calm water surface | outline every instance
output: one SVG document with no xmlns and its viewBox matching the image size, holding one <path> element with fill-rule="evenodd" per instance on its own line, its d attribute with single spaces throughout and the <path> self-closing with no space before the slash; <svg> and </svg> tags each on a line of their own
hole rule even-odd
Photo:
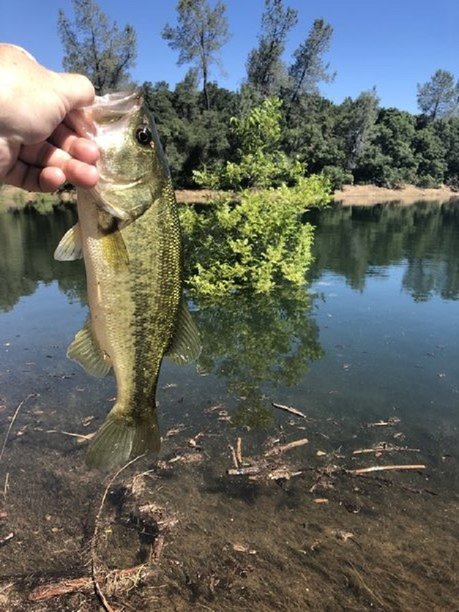
<svg viewBox="0 0 459 612">
<path fill-rule="evenodd" d="M 304 289 L 282 289 L 267 297 L 241 296 L 214 306 L 194 306 L 202 336 L 204 350 L 197 366 L 163 365 L 158 396 L 161 425 L 165 438 L 159 464 L 142 460 L 111 485 L 105 505 L 96 517 L 106 484 L 105 475 L 84 468 L 85 442 L 71 434 L 92 434 L 114 402 L 114 379 L 93 380 L 65 357 L 66 347 L 87 317 L 84 272 L 81 263 L 56 263 L 51 256 L 61 236 L 73 222 L 73 213 L 0 215 L 0 440 L 11 426 L 0 464 L 0 542 L 0 604 L 12 609 L 98 609 L 90 585 L 38 601 L 37 587 L 87 576 L 90 544 L 97 520 L 104 534 L 95 542 L 100 569 L 128 568 L 150 560 L 156 571 L 130 587 L 104 586 L 113 604 L 129 609 L 294 610 L 454 610 L 458 600 L 454 591 L 457 536 L 457 438 L 459 417 L 459 204 L 422 203 L 405 207 L 389 206 L 332 208 L 310 218 L 316 227 L 315 262 Z M 354 468 L 425 464 L 425 470 L 372 472 L 359 477 L 349 472 Z M 229 476 L 240 437 L 242 465 L 252 474 Z M 307 416 L 306 420 L 272 407 L 272 402 L 297 408 Z M 308 438 L 307 444 L 280 453 L 283 444 Z M 384 447 L 383 452 L 352 453 L 376 445 Z"/>
</svg>

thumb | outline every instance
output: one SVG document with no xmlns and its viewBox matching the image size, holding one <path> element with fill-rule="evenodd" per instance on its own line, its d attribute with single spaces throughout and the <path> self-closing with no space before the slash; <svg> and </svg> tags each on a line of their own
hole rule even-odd
<svg viewBox="0 0 459 612">
<path fill-rule="evenodd" d="M 94 87 L 88 78 L 80 74 L 66 73 L 60 73 L 60 92 L 67 104 L 67 113 L 71 110 L 91 105 L 94 101 L 95 95 Z"/>
</svg>

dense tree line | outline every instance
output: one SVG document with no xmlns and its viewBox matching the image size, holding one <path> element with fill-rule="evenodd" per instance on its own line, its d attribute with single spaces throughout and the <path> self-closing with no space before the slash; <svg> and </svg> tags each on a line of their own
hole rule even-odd
<svg viewBox="0 0 459 612">
<path fill-rule="evenodd" d="M 211 66 L 219 63 L 219 51 L 229 38 L 225 3 L 219 0 L 212 9 L 207 0 L 178 0 L 176 25 L 165 24 L 162 37 L 178 54 L 178 63 L 191 66 L 183 80 L 171 88 L 166 82 L 144 83 L 146 99 L 156 118 L 176 187 L 196 187 L 196 171 L 220 169 L 227 163 L 239 163 L 246 153 L 237 122 L 248 116 L 268 99 L 280 115 L 281 132 L 276 141 L 276 155 L 282 154 L 301 166 L 303 174 L 325 173 L 336 187 L 346 183 L 371 183 L 382 186 L 397 187 L 410 183 L 425 187 L 446 184 L 459 187 L 459 121 L 458 112 L 459 86 L 452 74 L 440 69 L 424 84 L 419 84 L 417 92 L 420 113 L 416 115 L 393 108 L 380 107 L 376 90 L 363 92 L 354 99 L 348 98 L 338 105 L 320 96 L 319 84 L 335 78 L 324 58 L 332 42 L 333 28 L 321 19 L 316 19 L 289 61 L 285 61 L 285 48 L 289 33 L 297 24 L 297 11 L 285 5 L 284 0 L 265 0 L 257 46 L 249 53 L 246 64 L 246 80 L 237 92 L 222 88 L 211 77 Z M 136 55 L 135 31 L 128 24 L 121 30 L 100 10 L 94 0 L 73 0 L 75 19 L 73 24 L 61 11 L 59 19 L 59 29 L 65 52 L 64 67 L 87 73 L 100 93 L 125 86 Z"/>
</svg>

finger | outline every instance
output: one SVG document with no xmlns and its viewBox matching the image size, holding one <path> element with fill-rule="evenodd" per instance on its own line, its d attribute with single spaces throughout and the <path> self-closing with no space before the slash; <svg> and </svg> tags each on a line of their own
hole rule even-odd
<svg viewBox="0 0 459 612">
<path fill-rule="evenodd" d="M 84 138 L 78 136 L 64 124 L 60 124 L 53 133 L 49 139 L 50 142 L 60 149 L 67 152 L 72 156 L 86 163 L 95 163 L 99 157 L 99 151 L 96 143 Z"/>
<path fill-rule="evenodd" d="M 75 108 L 78 108 L 92 104 L 95 97 L 95 91 L 93 86 L 87 77 L 78 74 L 62 73 L 59 75 L 63 78 L 59 82 L 61 86 L 61 93 L 66 101 L 69 111 Z"/>
<path fill-rule="evenodd" d="M 87 164 L 76 159 L 70 159 L 65 165 L 64 170 L 67 180 L 76 186 L 86 188 L 91 188 L 95 186 L 99 179 L 99 174 L 97 169 L 94 165 Z"/>
<path fill-rule="evenodd" d="M 33 145 L 26 145 L 22 146 L 18 157 L 22 161 L 29 165 L 41 168 L 52 166 L 63 168 L 66 163 L 72 158 L 68 153 L 46 141 Z"/>
<path fill-rule="evenodd" d="M 54 191 L 60 187 L 66 180 L 66 176 L 62 169 L 54 167 L 41 168 L 25 163 L 19 159 L 5 177 L 5 183 L 30 191 L 36 191 L 49 192 Z"/>
</svg>

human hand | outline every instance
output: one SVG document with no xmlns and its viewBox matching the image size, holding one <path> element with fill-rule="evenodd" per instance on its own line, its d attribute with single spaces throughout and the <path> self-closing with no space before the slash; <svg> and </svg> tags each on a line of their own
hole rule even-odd
<svg viewBox="0 0 459 612">
<path fill-rule="evenodd" d="M 75 131 L 74 119 L 78 116 L 78 126 L 82 125 L 82 116 L 77 109 L 92 103 L 94 99 L 94 88 L 88 79 L 82 75 L 54 72 L 42 66 L 30 55 L 18 46 L 0 43 L 0 181 L 32 191 L 54 191 L 67 180 L 76 185 L 88 188 L 93 187 L 99 179 L 95 164 L 99 156 L 97 145 L 90 139 Z M 87 125 L 86 133 L 90 136 L 91 126 Z"/>
</svg>

